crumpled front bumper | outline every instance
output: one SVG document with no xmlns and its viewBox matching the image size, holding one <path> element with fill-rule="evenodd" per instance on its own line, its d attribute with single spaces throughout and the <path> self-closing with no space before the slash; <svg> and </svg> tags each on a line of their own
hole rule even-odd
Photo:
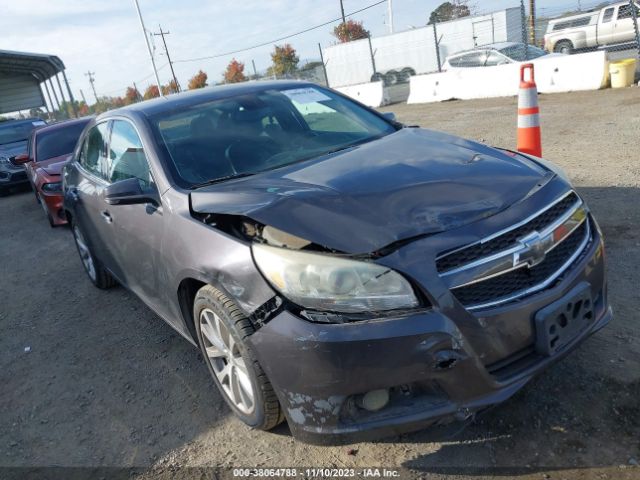
<svg viewBox="0 0 640 480">
<path fill-rule="evenodd" d="M 519 390 L 534 376 L 565 355 L 590 335 L 606 325 L 613 317 L 607 299 L 602 240 L 598 234 L 583 257 L 568 271 L 557 285 L 511 305 L 475 313 L 480 325 L 486 326 L 488 335 L 496 325 L 513 325 L 521 330 L 524 324 L 531 332 L 531 348 L 489 365 L 483 361 L 484 355 L 474 349 L 474 339 L 465 337 L 456 324 L 456 318 L 450 318 L 437 308 L 398 318 L 388 318 L 348 324 L 313 324 L 285 310 L 250 337 L 251 344 L 277 393 L 293 435 L 299 440 L 316 444 L 343 444 L 418 430 L 436 423 L 467 419 L 475 412 L 506 400 Z M 554 355 L 547 356 L 535 352 L 535 329 L 532 325 L 535 313 L 564 296 L 583 282 L 589 283 L 594 301 L 594 319 Z M 390 400 L 386 407 L 374 412 L 364 410 L 360 401 L 363 394 L 378 389 L 390 389 Z"/>
</svg>

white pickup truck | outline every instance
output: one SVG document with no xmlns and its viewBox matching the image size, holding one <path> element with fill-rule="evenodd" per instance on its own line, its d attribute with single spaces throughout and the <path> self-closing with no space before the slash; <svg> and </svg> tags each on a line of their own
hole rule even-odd
<svg viewBox="0 0 640 480">
<path fill-rule="evenodd" d="M 609 45 L 622 44 L 635 41 L 636 32 L 633 20 L 633 11 L 629 2 L 626 1 L 609 5 L 601 9 L 581 14 L 564 17 L 552 20 L 548 24 L 547 31 L 544 37 L 544 48 L 550 52 L 569 54 L 575 51 Z M 640 6 L 635 2 L 636 18 L 640 18 Z"/>
</svg>

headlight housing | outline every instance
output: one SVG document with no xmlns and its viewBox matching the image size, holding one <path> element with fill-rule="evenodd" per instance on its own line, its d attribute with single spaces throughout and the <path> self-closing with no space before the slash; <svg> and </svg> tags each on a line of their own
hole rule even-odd
<svg viewBox="0 0 640 480">
<path fill-rule="evenodd" d="M 51 193 L 58 193 L 62 192 L 62 182 L 60 181 L 61 182 L 44 183 L 41 188 L 44 192 Z"/>
<path fill-rule="evenodd" d="M 291 301 L 304 308 L 313 310 L 346 313 L 359 313 L 414 308 L 419 306 L 419 302 L 410 284 L 403 276 L 389 268 L 370 262 L 350 260 L 327 254 L 313 253 L 258 244 L 254 244 L 252 249 L 256 264 L 271 285 Z"/>
<path fill-rule="evenodd" d="M 10 165 L 11 162 L 10 161 L 8 157 L 1 155 L 0 156 L 0 165 Z"/>
</svg>

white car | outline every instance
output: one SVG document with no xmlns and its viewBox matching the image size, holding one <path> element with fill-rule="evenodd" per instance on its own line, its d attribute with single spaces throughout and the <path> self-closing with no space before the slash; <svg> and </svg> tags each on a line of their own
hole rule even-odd
<svg viewBox="0 0 640 480">
<path fill-rule="evenodd" d="M 556 56 L 560 54 L 551 54 L 535 46 L 514 42 L 502 42 L 478 47 L 474 49 L 456 53 L 447 58 L 442 68 L 446 70 L 462 68 L 488 67 L 529 61 L 543 57 Z"/>
</svg>

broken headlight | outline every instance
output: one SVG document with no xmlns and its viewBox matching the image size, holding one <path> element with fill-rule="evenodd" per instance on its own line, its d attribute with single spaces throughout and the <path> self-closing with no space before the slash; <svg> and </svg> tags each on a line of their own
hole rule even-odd
<svg viewBox="0 0 640 480">
<path fill-rule="evenodd" d="M 257 266 L 269 282 L 289 300 L 304 308 L 322 311 L 353 313 L 413 308 L 420 305 L 411 285 L 403 276 L 389 268 L 374 263 L 340 258 L 334 255 L 313 253 L 269 246 L 260 244 L 253 244 L 253 255 Z"/>
</svg>

